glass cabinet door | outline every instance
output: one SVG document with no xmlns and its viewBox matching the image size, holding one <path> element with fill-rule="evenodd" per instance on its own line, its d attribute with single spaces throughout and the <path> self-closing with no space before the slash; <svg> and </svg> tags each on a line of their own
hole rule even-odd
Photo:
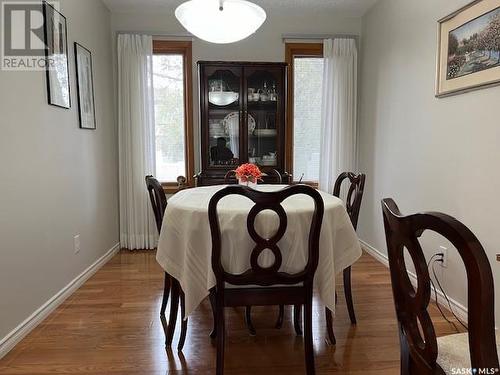
<svg viewBox="0 0 500 375">
<path fill-rule="evenodd" d="M 249 162 L 256 164 L 262 167 L 277 168 L 282 165 L 282 156 L 280 139 L 282 130 L 281 123 L 283 120 L 280 116 L 280 109 L 283 102 L 283 81 L 281 69 L 265 68 L 256 67 L 250 68 L 245 71 L 247 109 L 246 116 L 246 120 L 248 128 L 247 149 Z"/>
<path fill-rule="evenodd" d="M 242 100 L 240 86 L 241 88 L 241 69 L 227 68 L 222 67 L 215 69 L 213 67 L 207 76 L 206 89 L 208 93 L 207 99 L 208 103 L 208 158 L 210 167 L 235 167 L 239 165 L 242 156 L 240 147 L 241 117 Z"/>
</svg>

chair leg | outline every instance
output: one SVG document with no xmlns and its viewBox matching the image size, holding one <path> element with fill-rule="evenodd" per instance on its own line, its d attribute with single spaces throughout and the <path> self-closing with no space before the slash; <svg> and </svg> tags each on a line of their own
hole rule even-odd
<svg viewBox="0 0 500 375">
<path fill-rule="evenodd" d="M 217 333 L 216 324 L 217 320 L 216 309 L 216 297 L 215 288 L 214 288 L 210 290 L 209 298 L 211 306 L 213 318 L 213 328 L 211 333 L 210 334 L 210 338 L 214 339 L 215 338 L 216 338 Z"/>
<path fill-rule="evenodd" d="M 312 330 L 312 300 L 304 305 L 304 343 L 305 349 L 306 371 L 307 375 L 315 375 L 314 352 Z"/>
<path fill-rule="evenodd" d="M 167 332 L 166 343 L 166 348 L 170 348 L 172 343 L 176 325 L 178 309 L 179 301 L 180 286 L 177 280 L 174 279 L 172 280 L 171 297 L 170 313 Z"/>
<path fill-rule="evenodd" d="M 336 345 L 336 340 L 333 329 L 333 320 L 332 313 L 326 306 L 325 308 L 325 317 L 327 326 L 327 330 L 329 343 L 331 345 Z"/>
<path fill-rule="evenodd" d="M 411 373 L 411 358 L 409 350 L 408 344 L 403 334 L 400 331 L 400 374 L 403 375 L 410 375 Z"/>
<path fill-rule="evenodd" d="M 357 324 L 354 310 L 352 294 L 351 281 L 351 267 L 347 267 L 343 272 L 344 289 L 346 301 L 350 318 L 352 324 Z"/>
<path fill-rule="evenodd" d="M 186 317 L 185 299 L 185 295 L 183 291 L 180 292 L 181 315 L 182 322 L 181 327 L 181 334 L 178 345 L 178 351 L 182 351 L 185 343 L 187 332 L 188 319 Z"/>
<path fill-rule="evenodd" d="M 294 308 L 294 326 L 297 336 L 302 336 L 303 334 L 301 326 L 301 310 L 302 306 L 300 305 L 295 305 Z"/>
<path fill-rule="evenodd" d="M 278 318 L 276 324 L 276 329 L 281 329 L 283 325 L 284 317 L 284 305 L 279 305 L 279 313 Z"/>
<path fill-rule="evenodd" d="M 224 361 L 225 339 L 225 320 L 224 313 L 225 315 L 225 310 L 222 297 L 218 296 L 217 299 L 217 307 L 216 309 L 217 321 L 216 325 L 217 329 L 217 348 L 216 371 L 216 375 L 223 375 L 224 371 Z"/>
<path fill-rule="evenodd" d="M 245 311 L 245 321 L 248 329 L 251 336 L 256 336 L 256 331 L 253 325 L 251 318 L 251 306 L 246 306 Z"/>
<path fill-rule="evenodd" d="M 171 276 L 167 273 L 165 271 L 164 287 L 162 303 L 160 313 L 161 316 L 164 316 L 168 302 L 170 292 L 171 282 Z"/>
</svg>

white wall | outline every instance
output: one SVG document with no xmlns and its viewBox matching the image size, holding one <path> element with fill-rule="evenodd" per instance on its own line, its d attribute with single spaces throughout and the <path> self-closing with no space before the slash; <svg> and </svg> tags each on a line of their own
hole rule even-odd
<svg viewBox="0 0 500 375">
<path fill-rule="evenodd" d="M 110 13 L 99 0 L 61 0 L 61 11 L 68 19 L 68 44 L 70 60 L 72 107 L 70 111 L 47 105 L 45 72 L 0 72 L 0 261 L 0 340 L 118 242 L 117 135 L 113 109 L 112 48 L 110 29 Z M 77 41 L 93 52 L 97 131 L 80 130 L 78 121 L 73 41 Z M 76 233 L 81 235 L 81 252 L 75 255 L 73 248 L 73 237 Z"/>
<path fill-rule="evenodd" d="M 265 23 L 257 33 L 238 43 L 226 45 L 215 45 L 193 38 L 194 122 L 195 127 L 194 136 L 194 147 L 196 155 L 196 171 L 198 171 L 199 163 L 199 158 L 198 89 L 196 62 L 201 60 L 216 61 L 252 61 L 283 62 L 285 58 L 285 45 L 282 41 L 282 34 L 289 33 L 319 34 L 323 33 L 334 34 L 338 33 L 359 35 L 361 31 L 361 18 L 340 17 L 337 12 L 325 10 L 306 9 L 300 10 L 282 7 L 278 10 L 274 9 L 266 9 L 268 17 Z M 186 31 L 174 17 L 174 7 L 166 13 L 112 13 L 112 26 L 114 33 L 124 31 L 146 32 L 156 34 L 171 34 L 186 33 Z"/>
<path fill-rule="evenodd" d="M 359 228 L 361 238 L 380 251 L 386 251 L 380 202 L 382 198 L 393 197 L 404 214 L 430 210 L 443 211 L 463 221 L 480 239 L 488 254 L 495 278 L 496 292 L 496 313 L 497 327 L 500 322 L 500 264 L 495 261 L 495 253 L 500 252 L 499 222 L 500 202 L 498 191 L 500 184 L 498 169 L 500 162 L 499 142 L 500 138 L 500 87 L 492 88 L 442 99 L 434 98 L 436 51 L 437 20 L 464 5 L 469 0 L 418 0 L 382 0 L 365 16 L 363 32 L 360 134 L 360 169 L 368 174 Z M 466 287 L 464 270 L 457 252 L 452 252 L 449 259 L 449 267 L 441 272 L 447 293 L 466 306 Z M 425 236 L 426 254 L 436 253 L 438 246 L 447 243 L 440 238 Z"/>
</svg>

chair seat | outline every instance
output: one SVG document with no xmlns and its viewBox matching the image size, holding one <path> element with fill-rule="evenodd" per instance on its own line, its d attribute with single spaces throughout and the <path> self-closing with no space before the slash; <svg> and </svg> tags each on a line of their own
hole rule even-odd
<svg viewBox="0 0 500 375">
<path fill-rule="evenodd" d="M 471 367 L 470 355 L 468 337 L 468 333 L 464 333 L 460 334 L 457 334 L 440 337 L 437 339 L 438 345 L 438 354 L 437 363 L 443 370 L 447 374 L 456 374 L 458 369 L 470 369 Z M 496 335 L 497 350 L 500 354 L 500 334 L 497 330 Z"/>
</svg>

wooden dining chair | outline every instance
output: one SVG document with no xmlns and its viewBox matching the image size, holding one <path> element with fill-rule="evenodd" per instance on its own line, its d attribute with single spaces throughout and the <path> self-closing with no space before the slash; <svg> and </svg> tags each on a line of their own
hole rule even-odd
<svg viewBox="0 0 500 375">
<path fill-rule="evenodd" d="M 416 374 L 421 375 L 452 374 L 459 370 L 470 370 L 472 374 L 489 373 L 479 371 L 493 371 L 499 368 L 498 349 L 495 339 L 494 294 L 494 285 L 491 267 L 481 243 L 467 227 L 455 219 L 445 214 L 432 212 L 403 216 L 392 199 L 384 199 L 382 203 L 385 230 L 393 294 L 398 322 L 401 350 L 401 374 L 406 375 Z M 425 230 L 437 233 L 449 240 L 458 251 L 466 270 L 468 290 L 468 333 L 451 335 L 437 338 L 428 310 L 431 296 L 431 289 L 429 271 L 419 238 Z M 417 279 L 417 288 L 412 287 L 404 257 L 406 248 L 413 262 Z"/>
<path fill-rule="evenodd" d="M 283 181 L 281 173 L 277 170 L 273 168 L 261 168 L 261 171 L 266 174 L 267 179 L 266 183 L 273 184 L 282 184 Z M 256 336 L 256 330 L 253 324 L 251 317 L 251 306 L 245 306 L 245 322 L 251 336 Z M 227 172 L 224 179 L 226 184 L 237 184 L 236 172 L 232 170 Z M 278 319 L 276 325 L 277 328 L 281 328 L 284 318 L 284 306 L 280 305 L 279 308 L 279 314 Z M 212 332 L 211 336 L 215 338 L 216 332 Z"/>
<path fill-rule="evenodd" d="M 236 177 L 236 172 L 233 170 L 231 170 L 227 172 L 224 177 L 224 183 L 227 184 L 237 184 L 238 182 L 237 178 Z"/>
<path fill-rule="evenodd" d="M 166 347 L 171 347 L 174 333 L 178 310 L 179 300 L 181 304 L 181 312 L 184 319 L 185 310 L 184 295 L 177 280 L 173 279 L 166 271 L 165 273 L 164 289 L 162 303 L 160 311 L 160 316 L 164 319 L 166 307 L 168 303 L 169 296 L 171 291 L 171 306 L 168 327 L 166 333 Z M 158 231 L 160 234 L 164 215 L 167 205 L 167 199 L 163 188 L 157 179 L 150 175 L 145 177 L 145 179 Z M 181 337 L 178 346 L 178 350 L 182 350 L 185 341 L 187 329 L 187 320 L 183 319 L 181 330 Z"/>
<path fill-rule="evenodd" d="M 349 187 L 347 191 L 345 203 L 347 213 L 355 230 L 357 229 L 359 214 L 363 196 L 366 177 L 365 173 L 357 175 L 351 172 L 343 172 L 337 179 L 334 186 L 333 195 L 339 198 L 341 198 L 342 187 L 345 182 L 349 182 Z M 349 315 L 352 324 L 356 324 L 356 320 L 353 302 L 351 282 L 351 265 L 343 271 L 343 280 L 344 292 Z M 334 345 L 336 341 L 333 329 L 333 319 L 331 311 L 327 308 L 325 308 L 325 314 L 329 339 L 330 343 Z"/>
<path fill-rule="evenodd" d="M 292 305 L 304 305 L 304 318 L 306 373 L 310 375 L 315 374 L 312 329 L 313 282 L 319 259 L 319 240 L 324 210 L 324 204 L 321 195 L 313 188 L 303 185 L 296 185 L 274 192 L 262 192 L 241 186 L 229 186 L 217 192 L 210 201 L 208 210 L 212 241 L 212 267 L 216 278 L 215 303 L 216 301 L 217 356 L 216 375 L 224 374 L 225 324 L 225 307 L 245 306 Z M 245 273 L 236 275 L 225 269 L 221 260 L 222 256 L 221 252 L 222 244 L 218 213 L 218 204 L 221 199 L 230 195 L 239 195 L 250 199 L 254 204 L 247 217 L 247 230 L 255 245 L 249 258 L 250 267 Z M 277 245 L 284 235 L 287 228 L 287 215 L 281 203 L 286 199 L 299 193 L 311 197 L 314 202 L 314 210 L 309 230 L 308 247 L 308 260 L 304 269 L 298 273 L 292 274 L 280 271 L 283 257 L 281 249 Z M 272 210 L 279 216 L 279 227 L 276 233 L 270 238 L 262 238 L 255 229 L 256 218 L 264 210 Z M 259 263 L 259 257 L 266 250 L 270 250 L 274 256 L 274 264 L 264 269 Z M 225 284 L 230 284 L 236 288 L 227 288 Z M 261 288 L 250 287 L 257 285 Z"/>
<path fill-rule="evenodd" d="M 283 182 L 283 177 L 280 172 L 276 169 L 272 169 L 265 173 L 269 176 L 267 183 L 272 184 L 281 185 Z"/>
</svg>

